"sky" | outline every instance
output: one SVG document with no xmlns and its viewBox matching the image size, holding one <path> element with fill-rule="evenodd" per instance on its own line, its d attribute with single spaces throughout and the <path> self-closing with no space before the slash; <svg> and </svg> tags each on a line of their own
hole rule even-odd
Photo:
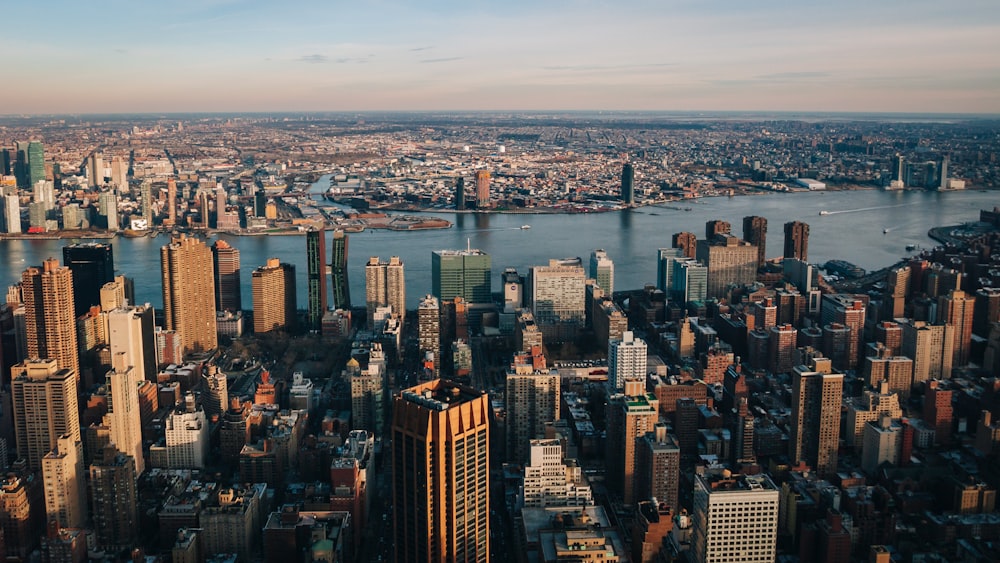
<svg viewBox="0 0 1000 563">
<path fill-rule="evenodd" d="M 6 55 L 0 66 L 0 114 L 162 112 L 489 110 L 627 110 L 903 112 L 1000 114 L 1000 3 L 996 0 L 798 0 L 354 0 L 281 1 L 233 0 L 39 0 L 7 3 L 0 14 L 0 48 Z"/>
</svg>

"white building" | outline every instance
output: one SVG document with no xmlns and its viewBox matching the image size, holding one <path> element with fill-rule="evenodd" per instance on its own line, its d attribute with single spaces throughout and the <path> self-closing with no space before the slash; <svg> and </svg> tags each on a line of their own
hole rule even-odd
<svg viewBox="0 0 1000 563">
<path fill-rule="evenodd" d="M 633 332 L 627 331 L 622 334 L 622 340 L 613 340 L 609 342 L 608 361 L 608 376 L 609 382 L 614 382 L 615 389 L 622 390 L 626 379 L 639 379 L 644 381 L 646 376 L 647 346 L 643 339 L 635 338 Z"/>
<path fill-rule="evenodd" d="M 605 291 L 605 295 L 612 296 L 614 289 L 614 263 L 607 255 L 606 251 L 602 249 L 597 249 L 592 252 L 590 259 L 590 269 L 589 273 L 591 278 L 596 280 L 599 286 Z"/>
<path fill-rule="evenodd" d="M 185 469 L 204 468 L 206 463 L 209 450 L 209 429 L 205 413 L 200 407 L 196 407 L 193 395 L 189 393 L 185 398 L 184 409 L 173 412 L 168 417 L 165 425 L 166 467 L 172 469 Z"/>
<path fill-rule="evenodd" d="M 290 408 L 294 410 L 304 410 L 308 412 L 312 410 L 313 404 L 313 392 L 314 388 L 313 383 L 310 378 L 305 378 L 303 372 L 294 372 L 292 384 L 289 399 Z"/>
<path fill-rule="evenodd" d="M 537 439 L 530 441 L 530 459 L 525 471 L 521 497 L 524 507 L 575 506 L 585 506 L 593 504 L 592 490 L 584 480 L 581 469 L 574 460 L 563 460 L 562 448 L 559 439 Z"/>
<path fill-rule="evenodd" d="M 890 416 L 886 415 L 879 420 L 870 422 L 864 426 L 861 462 L 862 469 L 870 475 L 874 475 L 878 468 L 883 462 L 892 465 L 898 465 L 902 448 L 903 428 L 901 423 Z"/>
<path fill-rule="evenodd" d="M 774 563 L 776 556 L 776 541 L 778 524 L 779 490 L 767 475 L 762 475 L 726 477 L 696 475 L 693 508 L 693 531 L 691 545 L 693 560 L 697 563 L 716 563 L 729 562 L 752 563 Z"/>
</svg>

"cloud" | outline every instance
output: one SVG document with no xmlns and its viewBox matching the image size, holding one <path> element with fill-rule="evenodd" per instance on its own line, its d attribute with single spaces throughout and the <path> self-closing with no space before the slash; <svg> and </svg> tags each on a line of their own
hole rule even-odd
<svg viewBox="0 0 1000 563">
<path fill-rule="evenodd" d="M 633 64 L 611 65 L 566 65 L 548 66 L 542 67 L 543 70 L 552 71 L 560 71 L 581 72 L 611 70 L 626 70 L 651 68 L 676 66 L 676 63 L 648 63 L 646 64 Z"/>
<path fill-rule="evenodd" d="M 417 52 L 426 51 L 434 48 L 433 44 L 430 46 L 425 46 L 417 47 L 409 49 L 410 52 Z"/>
<path fill-rule="evenodd" d="M 325 55 L 317 54 L 312 54 L 306 55 L 300 57 L 297 61 L 312 64 L 324 64 L 330 62 L 330 58 Z"/>
<path fill-rule="evenodd" d="M 826 78 L 831 76 L 828 72 L 805 71 L 801 71 L 799 72 L 785 72 L 759 75 L 755 78 L 762 80 L 793 80 L 817 78 Z"/>
<path fill-rule="evenodd" d="M 448 62 L 455 61 L 464 59 L 462 57 L 447 57 L 443 58 L 425 59 L 418 62 L 428 64 Z"/>
</svg>

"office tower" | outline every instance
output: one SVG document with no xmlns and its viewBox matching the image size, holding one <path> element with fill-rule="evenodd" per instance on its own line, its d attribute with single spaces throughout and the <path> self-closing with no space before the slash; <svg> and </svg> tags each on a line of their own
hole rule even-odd
<svg viewBox="0 0 1000 563">
<path fill-rule="evenodd" d="M 935 379 L 947 379 L 951 378 L 954 355 L 953 351 L 955 340 L 954 334 L 955 328 L 951 325 L 931 325 L 923 321 L 907 321 L 899 323 L 902 328 L 902 355 L 911 358 L 913 362 L 913 384 Z"/>
<path fill-rule="evenodd" d="M 475 175 L 476 185 L 476 191 L 477 209 L 483 209 L 488 208 L 490 203 L 490 173 L 485 170 L 478 170 Z"/>
<path fill-rule="evenodd" d="M 221 239 L 217 239 L 212 246 L 215 290 L 215 311 L 237 311 L 242 309 L 240 251 Z"/>
<path fill-rule="evenodd" d="M 41 468 L 44 455 L 56 447 L 59 436 L 67 435 L 76 442 L 81 440 L 77 394 L 77 374 L 72 370 L 60 367 L 55 359 L 34 359 L 16 364 L 11 369 L 11 391 L 17 452 L 18 457 L 26 459 L 30 469 L 37 470 Z"/>
<path fill-rule="evenodd" d="M 659 402 L 654 394 L 645 392 L 643 380 L 626 380 L 623 393 L 612 394 L 608 403 L 607 435 L 609 460 L 608 465 L 609 483 L 621 483 L 624 505 L 632 505 L 636 499 L 636 468 L 638 439 L 654 429 L 654 425 L 658 422 Z"/>
<path fill-rule="evenodd" d="M 74 301 L 74 316 L 80 316 L 87 312 L 92 305 L 100 304 L 100 291 L 103 285 L 114 280 L 114 269 L 113 250 L 111 244 L 97 243 L 78 243 L 69 245 L 63 247 L 63 263 L 72 273 Z"/>
<path fill-rule="evenodd" d="M 671 296 L 681 303 L 689 303 L 695 301 L 703 301 L 707 299 L 708 285 L 708 268 L 695 259 L 686 259 L 677 261 L 673 265 L 673 270 Z"/>
<path fill-rule="evenodd" d="M 333 308 L 351 310 L 350 290 L 348 282 L 348 237 L 342 229 L 333 232 L 331 254 L 331 265 Z"/>
<path fill-rule="evenodd" d="M 683 249 L 675 248 L 661 248 L 657 250 L 657 288 L 669 295 L 673 288 L 673 277 L 674 263 L 686 259 Z"/>
<path fill-rule="evenodd" d="M 209 195 L 208 191 L 200 190 L 199 191 L 197 198 L 199 202 L 199 217 L 200 215 L 201 228 L 208 229 L 210 224 Z"/>
<path fill-rule="evenodd" d="M 393 522 L 394 558 L 397 563 L 428 561 L 450 562 L 469 561 L 490 563 L 490 506 L 489 399 L 487 395 L 474 389 L 438 379 L 405 390 L 394 398 L 392 428 Z"/>
<path fill-rule="evenodd" d="M 432 375 L 438 375 L 440 367 L 440 307 L 439 300 L 432 295 L 426 295 L 420 301 L 418 307 L 418 345 L 424 364 L 425 372 L 429 371 Z"/>
<path fill-rule="evenodd" d="M 740 285 L 752 283 L 756 280 L 757 264 L 757 249 L 748 243 L 736 237 L 729 235 L 716 235 L 713 239 L 697 241 L 697 259 L 707 267 L 708 279 L 707 295 L 711 298 L 726 298 L 730 285 Z"/>
<path fill-rule="evenodd" d="M 86 172 L 89 188 L 98 188 L 104 184 L 104 169 L 103 154 L 95 150 L 87 159 Z"/>
<path fill-rule="evenodd" d="M 139 528 L 138 514 L 137 475 L 133 459 L 119 452 L 111 445 L 104 447 L 90 466 L 90 483 L 92 520 L 98 546 L 105 549 L 114 551 L 133 548 L 136 544 Z"/>
<path fill-rule="evenodd" d="M 140 186 L 140 209 L 142 218 L 146 225 L 146 228 L 151 228 L 153 225 L 153 207 L 152 186 L 150 180 L 144 180 Z"/>
<path fill-rule="evenodd" d="M 128 189 L 128 163 L 120 156 L 113 156 L 111 163 L 111 183 L 115 186 L 117 191 L 120 192 Z"/>
<path fill-rule="evenodd" d="M 491 303 L 491 258 L 489 254 L 477 249 L 465 250 L 441 250 L 432 252 L 432 294 L 440 300 L 451 300 L 459 296 L 471 304 Z"/>
<path fill-rule="evenodd" d="M 82 443 L 68 435 L 58 436 L 56 447 L 42 458 L 42 475 L 45 494 L 45 512 L 49 521 L 55 520 L 60 527 L 83 528 L 87 522 L 86 481 Z"/>
<path fill-rule="evenodd" d="M 108 391 L 108 411 L 106 424 L 110 429 L 112 443 L 117 451 L 133 459 L 136 473 L 139 476 L 145 469 L 142 445 L 140 410 L 138 388 L 142 381 L 141 377 L 136 374 L 137 369 L 133 366 L 126 364 L 126 354 L 120 353 L 112 357 L 112 370 L 106 374 L 106 384 Z"/>
<path fill-rule="evenodd" d="M 156 354 L 154 312 L 151 306 L 147 304 L 142 306 L 116 308 L 106 314 L 108 340 L 112 358 L 119 354 L 124 354 L 124 365 L 134 367 L 136 380 L 156 382 L 158 368 Z"/>
<path fill-rule="evenodd" d="M 804 462 L 821 476 L 834 474 L 837 470 L 840 423 L 840 413 L 842 402 L 843 374 L 833 373 L 829 359 L 815 357 L 808 367 L 801 365 L 795 367 L 792 372 L 792 413 L 790 425 L 790 457 L 793 463 Z"/>
<path fill-rule="evenodd" d="M 3 219 L 3 233 L 22 233 L 21 221 L 19 197 L 15 194 L 11 194 L 0 197 L 3 203 L 2 207 Z"/>
<path fill-rule="evenodd" d="M 598 249 L 591 252 L 589 274 L 591 278 L 596 280 L 598 284 L 604 291 L 607 296 L 611 297 L 614 292 L 614 264 L 603 249 Z"/>
<path fill-rule="evenodd" d="M 45 528 L 45 520 L 43 494 L 43 488 L 35 476 L 20 472 L 12 472 L 6 474 L 0 482 L 0 547 L 9 556 L 21 561 L 31 561 L 30 554 L 36 549 Z"/>
<path fill-rule="evenodd" d="M 529 454 L 524 467 L 524 477 L 521 496 L 525 507 L 586 506 L 593 504 L 592 489 L 584 483 L 581 469 L 573 459 L 564 461 L 562 443 L 559 439 L 532 439 L 529 443 Z"/>
<path fill-rule="evenodd" d="M 747 216 L 743 218 L 743 239 L 758 248 L 758 267 L 762 267 L 766 260 L 766 246 L 767 218 L 759 216 Z"/>
<path fill-rule="evenodd" d="M 28 180 L 30 185 L 34 186 L 40 181 L 46 181 L 44 158 L 44 153 L 43 144 L 38 141 L 30 141 L 27 147 L 28 169 Z"/>
<path fill-rule="evenodd" d="M 50 258 L 44 261 L 42 268 L 29 267 L 22 274 L 22 291 L 25 309 L 25 326 L 27 338 L 27 358 L 55 359 L 59 368 L 71 371 L 75 377 L 79 377 L 79 361 L 73 299 L 74 293 L 73 275 L 68 267 L 60 267 L 57 260 Z M 99 294 L 94 301 L 99 303 Z"/>
<path fill-rule="evenodd" d="M 692 560 L 696 563 L 721 563 L 725 562 L 756 563 L 774 563 L 776 556 L 776 547 L 780 493 L 778 488 L 767 475 L 738 475 L 733 477 L 696 475 L 694 489 L 693 533 L 691 543 Z"/>
<path fill-rule="evenodd" d="M 465 180 L 463 176 L 456 179 L 454 197 L 455 210 L 462 211 L 466 210 L 465 191 Z"/>
<path fill-rule="evenodd" d="M 631 163 L 627 162 L 623 164 L 621 175 L 621 199 L 625 205 L 632 205 L 634 202 L 634 169 Z"/>
<path fill-rule="evenodd" d="M 171 226 L 176 225 L 177 215 L 177 190 L 176 181 L 171 177 L 167 182 L 167 199 L 166 204 L 168 212 L 167 220 L 163 221 L 166 223 L 168 221 Z"/>
<path fill-rule="evenodd" d="M 308 299 L 308 325 L 311 330 L 320 330 L 322 322 L 322 318 L 327 309 L 326 252 L 325 230 L 323 228 L 308 230 L 306 238 L 306 250 L 308 275 L 307 279 Z"/>
<path fill-rule="evenodd" d="M 405 313 L 405 280 L 403 263 L 398 256 L 392 256 L 388 262 L 383 262 L 377 257 L 371 257 L 365 268 L 366 288 L 366 301 L 369 330 L 374 326 L 375 311 L 380 307 L 391 306 L 393 314 L 403 320 Z"/>
<path fill-rule="evenodd" d="M 217 348 L 215 289 L 211 250 L 202 241 L 182 235 L 161 248 L 161 266 L 165 329 L 177 332 L 182 342 L 182 354 L 205 352 Z"/>
<path fill-rule="evenodd" d="M 941 190 L 945 190 L 948 189 L 948 170 L 950 158 L 950 154 L 944 154 L 942 158 L 942 162 L 940 170 L 940 180 L 938 188 Z"/>
<path fill-rule="evenodd" d="M 529 289 L 532 307 L 536 322 L 547 342 L 567 342 L 575 339 L 578 331 L 583 328 L 585 321 L 586 291 L 586 276 L 579 258 L 558 260 L 551 259 L 548 266 L 534 266 L 529 269 Z"/>
<path fill-rule="evenodd" d="M 254 317 L 254 332 L 260 334 L 280 329 L 289 331 L 294 327 L 296 318 L 296 304 L 295 271 L 294 265 L 282 263 L 276 258 L 270 258 L 265 266 L 259 267 L 252 272 L 252 294 Z"/>
<path fill-rule="evenodd" d="M 644 382 L 646 377 L 647 353 L 646 343 L 640 338 L 635 338 L 632 331 L 625 331 L 621 340 L 613 340 L 609 342 L 608 359 L 608 377 L 609 383 L 613 383 L 615 389 L 620 391 L 624 389 L 626 380 L 639 380 Z"/>
<path fill-rule="evenodd" d="M 166 453 L 166 467 L 173 469 L 204 469 L 208 457 L 210 441 L 209 436 L 209 426 L 204 410 L 200 405 L 196 405 L 194 396 L 189 392 L 184 398 L 183 404 L 169 414 L 166 420 L 164 429 Z"/>
<path fill-rule="evenodd" d="M 506 459 L 512 463 L 521 464 L 528 461 L 530 441 L 534 439 L 544 437 L 546 424 L 560 419 L 560 378 L 556 370 L 549 370 L 540 350 L 536 348 L 528 352 L 515 355 L 512 364 L 506 373 L 506 403 L 508 412 L 506 434 Z"/>
<path fill-rule="evenodd" d="M 680 232 L 672 235 L 672 247 L 681 250 L 686 258 L 696 258 L 697 240 L 694 233 L 686 232 Z"/>
<path fill-rule="evenodd" d="M 505 310 L 515 311 L 522 308 L 524 304 L 524 289 L 525 281 L 523 276 L 519 275 L 516 269 L 512 268 L 506 268 L 502 276 L 502 281 L 504 288 L 504 300 Z"/>
<path fill-rule="evenodd" d="M 711 220 L 706 222 L 706 239 L 711 240 L 717 235 L 731 236 L 731 225 L 729 222 L 722 220 Z"/>
<path fill-rule="evenodd" d="M 976 297 L 959 290 L 950 290 L 947 295 L 938 298 L 938 313 L 937 317 L 941 323 L 951 325 L 953 329 L 954 344 L 952 365 L 960 367 L 969 364 L 969 356 L 972 339 L 974 310 Z"/>
<path fill-rule="evenodd" d="M 680 451 L 675 437 L 668 433 L 668 424 L 657 422 L 652 431 L 639 438 L 639 444 L 637 448 L 636 487 L 636 499 L 656 498 L 677 512 L 680 508 L 679 499 Z"/>
<path fill-rule="evenodd" d="M 101 221 L 100 225 L 111 232 L 119 230 L 118 198 L 116 193 L 110 191 L 101 193 L 99 197 L 99 213 Z"/>
<path fill-rule="evenodd" d="M 796 221 L 785 223 L 784 228 L 784 247 L 783 258 L 794 258 L 804 262 L 808 260 L 808 247 L 809 225 L 805 223 Z"/>
</svg>

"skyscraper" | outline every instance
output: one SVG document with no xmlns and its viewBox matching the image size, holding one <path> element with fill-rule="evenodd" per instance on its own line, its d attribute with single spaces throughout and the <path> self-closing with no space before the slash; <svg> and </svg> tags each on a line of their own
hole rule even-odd
<svg viewBox="0 0 1000 563">
<path fill-rule="evenodd" d="M 348 238 L 345 232 L 341 230 L 333 232 L 331 264 L 333 299 L 333 307 L 338 309 L 351 310 L 350 290 L 348 280 Z"/>
<path fill-rule="evenodd" d="M 432 252 L 432 294 L 440 300 L 452 300 L 456 297 L 460 297 L 472 304 L 492 303 L 491 280 L 491 258 L 489 254 L 477 249 L 468 249 L 464 250 L 441 250 Z"/>
<path fill-rule="evenodd" d="M 454 202 L 456 210 L 463 211 L 466 209 L 465 192 L 465 181 L 464 177 L 458 177 L 455 184 Z"/>
<path fill-rule="evenodd" d="M 711 220 L 706 222 L 706 234 L 705 238 L 711 240 L 716 235 L 731 235 L 731 224 L 727 221 L 715 219 L 717 220 Z"/>
<path fill-rule="evenodd" d="M 621 199 L 625 205 L 632 205 L 634 202 L 634 169 L 631 163 L 627 162 L 623 164 L 621 175 Z"/>
<path fill-rule="evenodd" d="M 654 394 L 645 392 L 643 380 L 630 379 L 625 382 L 624 393 L 613 394 L 609 399 L 607 428 L 609 464 L 609 482 L 621 483 L 624 504 L 630 506 L 636 501 L 636 476 L 638 439 L 653 431 L 659 415 L 659 402 Z"/>
<path fill-rule="evenodd" d="M 146 228 L 151 228 L 153 225 L 153 207 L 152 186 L 150 180 L 144 180 L 140 186 L 140 209 L 142 217 L 146 224 Z"/>
<path fill-rule="evenodd" d="M 684 259 L 673 262 L 672 287 L 669 294 L 675 299 L 683 303 L 688 303 L 694 301 L 703 301 L 707 298 L 708 284 L 708 269 L 701 263 L 694 259 Z"/>
<path fill-rule="evenodd" d="M 515 355 L 512 364 L 506 373 L 506 405 L 508 410 L 506 434 L 506 458 L 510 463 L 522 464 L 527 462 L 531 440 L 544 437 L 545 425 L 560 419 L 560 375 L 554 370 L 549 370 L 539 348 Z"/>
<path fill-rule="evenodd" d="M 393 315 L 398 316 L 401 320 L 405 318 L 405 280 L 403 263 L 398 256 L 392 256 L 388 262 L 383 262 L 377 257 L 371 257 L 365 269 L 366 283 L 366 304 L 369 328 L 374 327 L 374 311 L 380 307 L 391 306 Z"/>
<path fill-rule="evenodd" d="M 109 393 L 107 423 L 111 432 L 111 441 L 117 451 L 133 459 L 137 476 L 145 470 L 143 455 L 138 387 L 142 378 L 136 374 L 137 369 L 133 366 L 127 365 L 124 353 L 119 353 L 112 358 L 112 370 L 106 375 L 106 384 Z"/>
<path fill-rule="evenodd" d="M 21 224 L 20 206 L 19 197 L 15 194 L 0 196 L 3 203 L 2 207 L 3 223 L 3 232 L 8 233 L 21 233 L 22 229 Z"/>
<path fill-rule="evenodd" d="M 183 354 L 213 350 L 217 347 L 215 299 L 215 289 L 211 251 L 202 241 L 182 235 L 161 248 L 161 266 L 165 329 L 176 331 L 181 339 Z"/>
<path fill-rule="evenodd" d="M 90 467 L 90 487 L 93 525 L 98 546 L 113 551 L 133 548 L 136 542 L 139 528 L 138 516 L 137 477 L 134 460 L 117 451 L 113 446 L 109 445 L 103 448 Z"/>
<path fill-rule="evenodd" d="M 112 191 L 100 193 L 99 200 L 99 210 L 101 225 L 109 231 L 119 231 L 118 198 L 116 193 Z"/>
<path fill-rule="evenodd" d="M 490 563 L 490 509 L 489 400 L 487 395 L 474 389 L 438 379 L 405 390 L 394 399 L 392 437 L 393 512 L 395 561 L 399 563 L 422 562 L 467 562 Z"/>
<path fill-rule="evenodd" d="M 598 284 L 604 291 L 606 296 L 612 296 L 614 292 L 614 264 L 603 249 L 596 249 L 591 253 L 589 274 L 591 278 L 596 280 Z"/>
<path fill-rule="evenodd" d="M 694 528 L 691 543 L 692 560 L 697 563 L 718 563 L 738 561 L 742 563 L 771 563 L 775 562 L 780 493 L 778 488 L 767 475 L 738 475 L 733 477 L 696 475 L 694 484 L 693 519 Z"/>
<path fill-rule="evenodd" d="M 586 277 L 580 258 L 569 258 L 567 259 L 551 259 L 548 266 L 534 266 L 529 269 L 529 290 L 533 312 L 537 324 L 547 342 L 563 342 L 572 341 L 585 323 L 586 291 Z"/>
<path fill-rule="evenodd" d="M 327 290 L 326 267 L 325 261 L 326 257 L 326 245 L 325 232 L 323 228 L 308 230 L 306 239 L 307 253 L 307 266 L 308 274 L 307 278 L 308 300 L 308 325 L 311 330 L 320 330 L 322 323 L 322 318 L 327 309 Z"/>
<path fill-rule="evenodd" d="M 969 363 L 969 358 L 972 339 L 974 311 L 976 301 L 976 297 L 959 290 L 953 290 L 938 298 L 938 321 L 954 326 L 953 334 L 954 338 L 952 366 L 962 367 Z"/>
<path fill-rule="evenodd" d="M 156 382 L 158 370 L 156 351 L 154 312 L 150 304 L 141 306 L 121 307 L 110 310 L 106 316 L 108 338 L 112 359 L 119 354 L 124 354 L 124 366 L 134 366 L 136 382 L 147 381 Z"/>
<path fill-rule="evenodd" d="M 418 310 L 418 340 L 419 350 L 424 362 L 425 371 L 438 375 L 441 364 L 440 355 L 441 351 L 440 316 L 440 302 L 434 295 L 427 295 L 419 301 Z"/>
<path fill-rule="evenodd" d="M 634 337 L 633 331 L 625 331 L 621 340 L 613 340 L 609 341 L 608 362 L 608 377 L 609 383 L 613 383 L 615 389 L 620 391 L 624 389 L 625 381 L 637 379 L 644 381 L 646 376 L 647 358 L 647 347 L 644 340 Z"/>
<path fill-rule="evenodd" d="M 814 358 L 808 367 L 801 365 L 792 370 L 792 413 L 790 427 L 789 456 L 794 463 L 803 462 L 814 469 L 821 476 L 834 474 L 837 469 L 843 382 L 844 375 L 833 373 L 829 358 Z"/>
<path fill-rule="evenodd" d="M 716 235 L 712 239 L 698 241 L 697 250 L 697 259 L 707 266 L 708 287 L 707 292 L 708 297 L 725 298 L 731 285 L 739 285 L 753 283 L 756 279 L 758 254 L 756 247 L 736 237 L 729 235 Z"/>
<path fill-rule="evenodd" d="M 667 423 L 657 422 L 652 431 L 639 438 L 637 447 L 636 488 L 636 499 L 656 498 L 659 502 L 664 502 L 675 511 L 679 511 L 680 450 L 675 437 L 668 433 Z"/>
<path fill-rule="evenodd" d="M 682 250 L 684 256 L 688 258 L 696 258 L 697 239 L 695 233 L 685 232 L 680 232 L 672 235 L 672 247 L 678 249 Z"/>
<path fill-rule="evenodd" d="M 296 303 L 295 270 L 294 265 L 282 263 L 276 258 L 270 258 L 266 265 L 258 268 L 252 272 L 252 290 L 255 333 L 261 334 L 279 329 L 290 330 L 294 327 L 296 318 Z"/>
<path fill-rule="evenodd" d="M 242 309 L 240 251 L 221 239 L 217 239 L 212 247 L 215 290 L 215 306 L 217 311 L 237 311 Z"/>
<path fill-rule="evenodd" d="M 79 440 L 74 441 L 70 435 L 58 436 L 56 447 L 44 456 L 42 462 L 42 473 L 45 496 L 45 510 L 48 521 L 55 520 L 60 527 L 81 528 L 85 526 L 87 521 L 86 480 L 82 444 Z"/>
<path fill-rule="evenodd" d="M 476 191 L 477 209 L 485 209 L 489 207 L 490 203 L 490 173 L 485 170 L 478 170 L 475 175 L 476 185 Z"/>
<path fill-rule="evenodd" d="M 17 452 L 18 457 L 26 458 L 30 470 L 41 470 L 43 457 L 56 446 L 60 436 L 67 435 L 75 442 L 81 440 L 77 395 L 77 374 L 70 369 L 60 368 L 54 359 L 35 359 L 14 365 L 11 369 L 11 391 Z"/>
<path fill-rule="evenodd" d="M 808 258 L 808 247 L 809 225 L 803 222 L 793 221 L 784 224 L 784 258 L 795 258 L 806 262 Z"/>
<path fill-rule="evenodd" d="M 166 204 L 168 212 L 168 216 L 164 223 L 168 221 L 171 226 L 176 225 L 177 215 L 177 189 L 176 182 L 173 178 L 169 178 L 167 184 L 167 199 Z"/>
<path fill-rule="evenodd" d="M 113 250 L 111 244 L 93 242 L 72 244 L 63 247 L 63 257 L 64 265 L 72 272 L 74 301 L 74 313 L 75 317 L 85 314 L 91 306 L 100 304 L 100 291 L 104 284 L 114 280 L 114 269 Z"/>
<path fill-rule="evenodd" d="M 73 302 L 74 289 L 73 276 L 69 268 L 60 267 L 57 260 L 50 258 L 44 261 L 42 268 L 30 267 L 22 273 L 22 291 L 25 308 L 25 323 L 28 358 L 55 359 L 59 368 L 71 370 L 75 377 L 79 377 L 79 354 Z M 99 303 L 99 295 L 94 303 Z"/>
<path fill-rule="evenodd" d="M 28 178 L 30 186 L 35 186 L 37 182 L 46 180 L 45 174 L 44 153 L 43 144 L 39 141 L 30 141 L 27 147 L 28 169 Z"/>
<path fill-rule="evenodd" d="M 657 251 L 657 288 L 664 292 L 669 296 L 673 288 L 673 263 L 686 258 L 683 250 L 678 248 L 659 248 Z"/>
<path fill-rule="evenodd" d="M 758 249 L 758 267 L 762 267 L 766 260 L 766 246 L 767 218 L 759 216 L 747 216 L 743 218 L 743 238 Z"/>
</svg>

